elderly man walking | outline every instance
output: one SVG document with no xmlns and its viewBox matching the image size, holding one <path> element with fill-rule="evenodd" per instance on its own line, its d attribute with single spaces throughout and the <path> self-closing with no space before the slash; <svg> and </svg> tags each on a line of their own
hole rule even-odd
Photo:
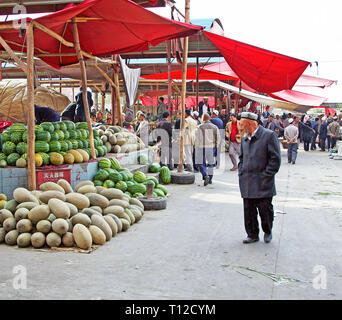
<svg viewBox="0 0 342 320">
<path fill-rule="evenodd" d="M 206 112 L 203 116 L 203 122 L 197 129 L 195 135 L 195 163 L 197 167 L 201 173 L 204 181 L 204 187 L 212 183 L 214 167 L 215 165 L 215 154 L 216 154 L 220 139 L 220 134 L 219 130 L 217 126 L 210 122 L 210 117 Z"/>
<path fill-rule="evenodd" d="M 288 156 L 288 163 L 296 164 L 295 163 L 297 157 L 298 143 L 299 130 L 298 129 L 293 123 L 293 118 L 289 119 L 289 126 L 286 127 L 284 133 L 285 139 L 287 140 L 288 146 L 287 154 Z"/>
<path fill-rule="evenodd" d="M 340 136 L 340 126 L 337 120 L 338 120 L 337 116 L 334 116 L 333 118 L 333 122 L 329 124 L 328 129 L 329 134 L 330 132 L 331 140 L 331 148 L 335 148 L 336 144 L 337 141 Z"/>
<path fill-rule="evenodd" d="M 231 121 L 227 123 L 225 131 L 225 135 L 227 139 L 229 142 L 229 155 L 232 162 L 233 166 L 230 170 L 230 171 L 234 171 L 238 170 L 238 165 L 239 157 L 240 153 L 241 141 L 243 134 L 243 130 L 241 127 L 240 121 L 237 120 L 237 116 L 235 114 L 231 114 L 230 117 Z"/>
<path fill-rule="evenodd" d="M 258 115 L 248 112 L 241 113 L 241 126 L 245 132 L 245 136 L 242 140 L 239 167 L 239 183 L 241 195 L 243 199 L 245 229 L 248 237 L 242 242 L 247 244 L 259 241 L 259 228 L 257 216 L 259 211 L 261 219 L 261 225 L 264 232 L 264 239 L 265 243 L 269 243 L 272 239 L 272 230 L 274 214 L 272 200 L 276 194 L 275 183 L 275 175 L 279 170 L 281 162 L 281 156 L 278 139 L 277 135 L 270 130 L 266 129 L 258 124 Z"/>
<path fill-rule="evenodd" d="M 197 122 L 191 116 L 191 110 L 186 108 L 185 113 L 184 135 L 184 159 L 185 169 L 188 171 L 192 172 L 193 170 L 193 150 L 195 143 L 195 134 L 197 126 Z"/>
</svg>

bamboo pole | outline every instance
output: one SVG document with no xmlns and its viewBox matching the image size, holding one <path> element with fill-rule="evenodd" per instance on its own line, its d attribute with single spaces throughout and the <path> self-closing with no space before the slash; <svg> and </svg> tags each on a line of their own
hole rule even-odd
<svg viewBox="0 0 342 320">
<path fill-rule="evenodd" d="M 94 142 L 93 131 L 91 122 L 88 102 L 87 97 L 87 78 L 85 65 L 83 55 L 81 51 L 78 31 L 77 24 L 74 17 L 73 19 L 72 17 L 72 27 L 73 31 L 74 43 L 81 70 L 82 88 L 82 93 L 83 101 L 85 112 L 86 120 L 88 125 L 90 145 L 92 157 L 94 159 L 96 159 L 96 155 L 94 146 Z"/>
<path fill-rule="evenodd" d="M 184 143 L 184 138 L 185 116 L 185 109 L 186 87 L 186 81 L 187 67 L 188 45 L 188 37 L 185 37 L 184 42 L 183 58 L 182 69 L 182 83 L 181 106 L 181 110 L 182 114 L 181 119 L 181 127 L 179 155 L 179 159 L 178 172 L 183 172 L 183 159 L 184 149 L 183 151 Z M 190 22 L 190 0 L 186 0 L 185 3 L 185 22 L 188 23 Z"/>
<path fill-rule="evenodd" d="M 20 59 L 8 45 L 4 39 L 0 36 L 0 43 L 9 55 L 18 65 L 25 73 L 27 76 L 27 67 L 24 62 Z"/>
<path fill-rule="evenodd" d="M 122 126 L 121 112 L 120 99 L 119 81 L 119 74 L 118 67 L 113 65 L 114 75 L 115 88 L 116 106 L 116 110 L 118 121 L 118 125 L 121 126 Z"/>
<path fill-rule="evenodd" d="M 116 85 L 114 81 L 108 76 L 106 72 L 99 67 L 100 66 L 95 65 L 96 69 L 100 72 L 109 83 L 112 87 L 116 87 Z"/>
<path fill-rule="evenodd" d="M 34 42 L 33 27 L 32 23 L 28 23 L 26 30 L 27 52 L 27 93 L 28 99 L 27 103 L 28 107 L 28 119 L 27 126 L 28 130 L 27 149 L 27 160 L 28 182 L 28 189 L 32 191 L 36 189 L 35 152 L 35 122 L 34 99 Z"/>
</svg>

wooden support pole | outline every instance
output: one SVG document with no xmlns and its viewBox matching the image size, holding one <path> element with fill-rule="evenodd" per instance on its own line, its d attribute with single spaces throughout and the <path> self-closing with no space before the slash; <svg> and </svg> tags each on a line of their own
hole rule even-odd
<svg viewBox="0 0 342 320">
<path fill-rule="evenodd" d="M 111 107 L 112 117 L 112 125 L 116 125 L 115 118 L 116 118 L 115 105 L 116 102 L 115 97 L 115 91 L 114 87 L 111 87 L 111 103 L 112 109 Z"/>
<path fill-rule="evenodd" d="M 8 54 L 18 65 L 25 73 L 27 76 L 27 67 L 25 63 L 20 59 L 8 45 L 4 39 L 0 36 L 0 43 L 4 49 L 5 49 Z"/>
<path fill-rule="evenodd" d="M 109 83 L 112 87 L 116 87 L 116 85 L 114 81 L 108 76 L 106 72 L 99 67 L 100 66 L 95 65 L 96 69 L 100 72 Z"/>
<path fill-rule="evenodd" d="M 115 66 L 113 66 L 114 74 L 115 91 L 116 103 L 116 110 L 118 121 L 118 125 L 121 126 L 122 126 L 121 110 L 120 99 L 119 81 L 119 72 L 117 67 Z"/>
<path fill-rule="evenodd" d="M 195 109 L 197 110 L 199 106 L 199 57 L 196 57 L 196 105 Z"/>
<path fill-rule="evenodd" d="M 183 151 L 184 145 L 184 138 L 185 116 L 185 109 L 186 87 L 186 83 L 187 67 L 188 45 L 188 37 L 185 37 L 184 42 L 183 56 L 182 67 L 182 83 L 181 106 L 181 113 L 182 111 L 181 119 L 180 142 L 179 155 L 179 159 L 178 172 L 183 172 L 183 159 L 184 149 Z M 186 0 L 185 3 L 185 22 L 188 23 L 190 22 L 190 0 Z"/>
<path fill-rule="evenodd" d="M 27 95 L 28 119 L 27 126 L 28 130 L 27 149 L 27 160 L 28 182 L 28 189 L 31 191 L 36 190 L 36 182 L 35 159 L 35 118 L 34 95 L 34 42 L 33 27 L 32 23 L 28 23 L 26 30 L 27 52 Z"/>
<path fill-rule="evenodd" d="M 167 68 L 168 72 L 168 102 L 169 112 L 172 117 L 172 109 L 173 111 L 171 97 L 172 92 L 172 88 L 171 69 L 171 40 L 168 40 L 167 43 L 167 58 L 168 64 Z"/>
<path fill-rule="evenodd" d="M 85 65 L 83 55 L 81 51 L 80 43 L 77 25 L 75 18 L 72 18 L 72 27 L 73 31 L 74 43 L 81 70 L 82 88 L 83 105 L 84 105 L 86 120 L 88 125 L 90 145 L 92 157 L 94 159 L 96 159 L 96 155 L 94 145 L 94 139 L 92 126 L 91 122 L 88 102 L 87 95 L 87 78 Z"/>
</svg>

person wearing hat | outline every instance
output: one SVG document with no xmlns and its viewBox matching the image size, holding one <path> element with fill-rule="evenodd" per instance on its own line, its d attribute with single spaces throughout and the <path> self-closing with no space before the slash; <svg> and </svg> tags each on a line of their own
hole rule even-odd
<svg viewBox="0 0 342 320">
<path fill-rule="evenodd" d="M 278 130 L 277 135 L 279 136 L 278 132 L 283 132 L 283 128 L 276 122 L 274 118 L 274 113 L 270 114 L 268 118 L 263 122 L 263 126 L 268 129 L 275 132 Z"/>
<path fill-rule="evenodd" d="M 203 116 L 203 122 L 197 129 L 195 133 L 195 162 L 196 166 L 201 173 L 204 183 L 204 187 L 212 183 L 213 176 L 214 172 L 215 160 L 215 151 L 218 148 L 220 139 L 220 133 L 218 127 L 211 123 L 209 114 L 205 113 Z"/>
<path fill-rule="evenodd" d="M 275 181 L 275 175 L 279 170 L 281 162 L 281 154 L 277 135 L 272 131 L 265 128 L 258 123 L 258 116 L 250 112 L 243 112 L 241 115 L 241 126 L 245 133 L 241 143 L 240 161 L 238 165 L 239 184 L 241 195 L 243 199 L 245 229 L 248 237 L 242 242 L 247 244 L 259 241 L 259 229 L 257 216 L 259 211 L 261 219 L 261 225 L 264 232 L 264 242 L 269 243 L 272 239 L 272 230 L 274 214 L 272 200 L 276 194 Z"/>
<path fill-rule="evenodd" d="M 334 116 L 333 118 L 333 122 L 328 125 L 328 131 L 331 137 L 331 148 L 335 148 L 336 144 L 337 141 L 340 136 L 340 125 L 339 125 L 337 116 Z"/>
<path fill-rule="evenodd" d="M 197 123 L 198 126 L 199 124 L 200 126 L 201 122 L 199 119 L 199 113 L 196 111 L 194 111 L 193 114 L 193 118 Z"/>
<path fill-rule="evenodd" d="M 299 131 L 297 127 L 293 125 L 295 124 L 293 119 L 289 119 L 289 125 L 285 128 L 284 135 L 285 139 L 287 140 L 288 146 L 287 152 L 288 158 L 288 163 L 296 164 L 295 163 L 297 157 Z"/>
<path fill-rule="evenodd" d="M 229 142 L 229 147 L 228 152 L 233 165 L 233 166 L 230 170 L 230 171 L 234 171 L 238 170 L 238 164 L 240 152 L 241 144 L 241 140 L 244 133 L 239 120 L 237 120 L 237 115 L 233 113 L 229 116 L 231 121 L 227 123 L 225 130 L 225 136 L 226 138 Z"/>
<path fill-rule="evenodd" d="M 146 115 L 142 112 L 140 113 L 139 114 L 139 125 L 136 131 L 136 135 L 142 140 L 146 147 L 148 146 L 149 132 L 149 124 L 147 120 L 146 119 Z"/>
<path fill-rule="evenodd" d="M 312 128 L 314 131 L 313 137 L 312 138 L 310 150 L 316 150 L 316 140 L 318 136 L 319 132 L 319 120 L 320 120 L 317 116 L 312 124 Z"/>
</svg>

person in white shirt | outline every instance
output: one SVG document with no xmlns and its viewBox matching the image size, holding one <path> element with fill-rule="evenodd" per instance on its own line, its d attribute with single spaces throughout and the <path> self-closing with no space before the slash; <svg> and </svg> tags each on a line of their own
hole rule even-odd
<svg viewBox="0 0 342 320">
<path fill-rule="evenodd" d="M 293 123 L 293 118 L 289 118 L 288 121 L 289 125 L 285 128 L 284 135 L 284 136 L 287 141 L 288 145 L 287 156 L 288 154 L 288 163 L 296 164 L 295 163 L 297 157 L 298 141 L 299 130 Z"/>
</svg>

